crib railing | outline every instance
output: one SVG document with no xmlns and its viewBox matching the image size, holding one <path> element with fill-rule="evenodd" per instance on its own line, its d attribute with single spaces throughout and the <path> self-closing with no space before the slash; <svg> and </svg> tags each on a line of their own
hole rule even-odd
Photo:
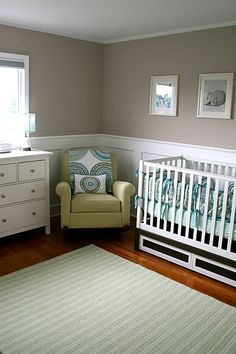
<svg viewBox="0 0 236 354">
<path fill-rule="evenodd" d="M 236 260 L 236 254 L 234 237 L 236 234 L 235 218 L 236 202 L 236 189 L 235 166 L 219 164 L 205 160 L 192 160 L 180 156 L 172 158 L 168 158 L 152 161 L 140 161 L 139 172 L 137 222 L 137 227 L 202 249 L 229 258 Z M 211 171 L 216 171 L 221 173 L 214 173 Z"/>
<path fill-rule="evenodd" d="M 235 165 L 228 163 L 203 159 L 180 156 L 176 156 L 178 157 L 170 157 L 152 160 L 148 162 L 158 163 L 162 163 L 160 164 L 176 167 L 180 167 L 198 171 L 213 173 L 214 174 L 227 176 L 236 177 L 236 165 Z"/>
<path fill-rule="evenodd" d="M 187 168 L 194 170 L 212 173 L 214 174 L 227 176 L 236 177 L 236 166 L 228 163 L 225 163 L 217 161 L 212 161 L 201 159 L 193 159 L 186 157 L 183 159 L 186 161 L 185 166 Z"/>
</svg>

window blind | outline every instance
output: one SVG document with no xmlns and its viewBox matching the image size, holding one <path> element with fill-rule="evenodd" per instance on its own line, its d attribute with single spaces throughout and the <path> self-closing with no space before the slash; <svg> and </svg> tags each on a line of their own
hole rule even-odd
<svg viewBox="0 0 236 354">
<path fill-rule="evenodd" d="M 24 61 L 18 61 L 14 60 L 2 59 L 0 57 L 0 67 L 4 67 L 17 68 L 22 68 L 23 70 L 24 66 Z"/>
</svg>

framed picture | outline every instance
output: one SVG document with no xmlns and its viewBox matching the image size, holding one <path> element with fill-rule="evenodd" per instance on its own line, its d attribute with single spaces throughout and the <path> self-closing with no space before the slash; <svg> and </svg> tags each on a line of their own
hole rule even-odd
<svg viewBox="0 0 236 354">
<path fill-rule="evenodd" d="M 216 73 L 214 74 L 200 74 L 199 79 L 198 103 L 197 112 L 197 117 L 213 118 L 226 119 L 230 119 L 231 115 L 232 96 L 233 88 L 233 73 Z"/>
<path fill-rule="evenodd" d="M 150 98 L 149 115 L 153 115 L 176 116 L 177 112 L 177 107 L 178 75 L 172 75 L 174 76 L 167 75 L 169 76 L 151 76 L 150 83 Z"/>
</svg>

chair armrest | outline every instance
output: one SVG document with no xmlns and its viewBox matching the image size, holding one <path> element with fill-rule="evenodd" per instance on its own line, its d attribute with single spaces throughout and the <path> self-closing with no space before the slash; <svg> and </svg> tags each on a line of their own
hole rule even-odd
<svg viewBox="0 0 236 354">
<path fill-rule="evenodd" d="M 71 196 L 71 190 L 70 186 L 67 182 L 63 181 L 61 182 L 59 182 L 56 187 L 56 191 L 57 195 L 61 198 L 61 226 L 62 228 L 69 227 L 70 217 L 69 219 L 70 214 Z"/>
<path fill-rule="evenodd" d="M 60 182 L 56 185 L 56 191 L 57 195 L 61 198 L 67 198 L 71 199 L 71 189 L 69 183 L 68 183 L 64 181 Z"/>
<path fill-rule="evenodd" d="M 130 201 L 131 197 L 135 192 L 135 188 L 131 183 L 124 181 L 115 181 L 113 184 L 113 195 L 118 199 L 121 201 L 122 221 L 123 226 L 130 225 Z"/>
<path fill-rule="evenodd" d="M 116 198 L 121 199 L 122 199 L 126 196 L 130 198 L 135 192 L 135 188 L 130 182 L 122 181 L 115 181 L 113 184 L 113 194 Z"/>
</svg>

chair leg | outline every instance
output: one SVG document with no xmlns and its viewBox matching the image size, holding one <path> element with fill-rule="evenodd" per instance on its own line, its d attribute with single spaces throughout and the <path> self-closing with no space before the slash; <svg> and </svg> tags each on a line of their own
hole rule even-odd
<svg viewBox="0 0 236 354">
<path fill-rule="evenodd" d="M 73 229 L 68 228 L 70 227 L 65 226 L 62 228 L 63 234 L 65 237 L 68 237 L 72 235 L 72 231 Z"/>
</svg>

